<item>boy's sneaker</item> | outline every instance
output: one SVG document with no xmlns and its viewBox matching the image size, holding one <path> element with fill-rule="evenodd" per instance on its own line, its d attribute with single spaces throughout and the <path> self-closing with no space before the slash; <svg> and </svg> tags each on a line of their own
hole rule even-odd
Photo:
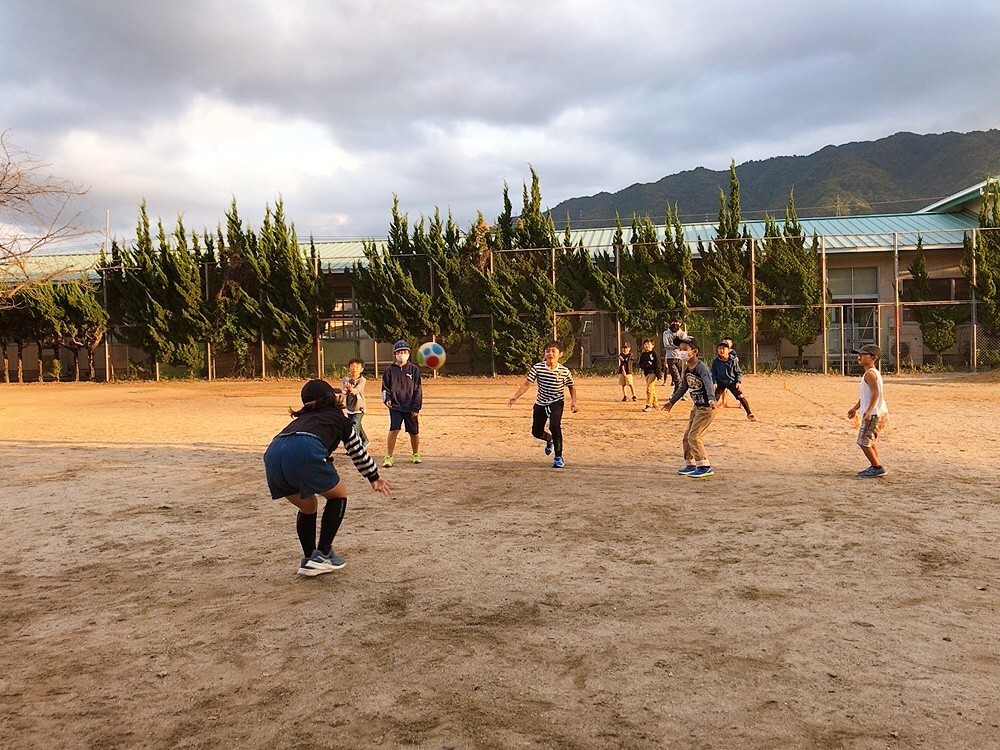
<svg viewBox="0 0 1000 750">
<path fill-rule="evenodd" d="M 705 478 L 714 476 L 714 472 L 710 466 L 702 466 L 700 467 L 696 467 L 695 470 L 686 474 L 688 477 L 695 478 Z"/>
<path fill-rule="evenodd" d="M 411 456 L 411 462 L 414 464 L 419 464 L 423 462 L 419 453 L 413 453 Z"/>
<path fill-rule="evenodd" d="M 545 455 L 547 456 L 552 454 L 554 447 L 552 440 L 547 440 L 544 450 Z"/>
<path fill-rule="evenodd" d="M 621 400 L 621 402 L 627 402 L 627 398 L 623 396 Z"/>
<path fill-rule="evenodd" d="M 382 466 L 386 468 L 393 466 L 393 457 L 389 455 L 385 456 L 383 461 Z"/>
<path fill-rule="evenodd" d="M 864 478 L 876 478 L 886 476 L 886 470 L 881 466 L 879 467 L 871 467 L 858 473 L 858 476 Z"/>
<path fill-rule="evenodd" d="M 686 465 L 677 470 L 677 474 L 682 475 L 690 475 L 699 468 L 694 465 Z"/>
<path fill-rule="evenodd" d="M 638 397 L 634 396 L 631 398 L 632 402 L 636 402 Z"/>
<path fill-rule="evenodd" d="M 328 566 L 321 566 L 313 562 L 311 558 L 307 557 L 301 558 L 297 574 L 301 576 L 312 577 L 331 572 L 335 569 Z"/>
<path fill-rule="evenodd" d="M 553 468 L 559 469 L 564 468 L 565 464 L 563 459 L 561 456 L 557 456 L 553 461 Z"/>
<path fill-rule="evenodd" d="M 313 567 L 321 568 L 325 568 L 329 570 L 337 570 L 345 566 L 345 561 L 334 553 L 331 548 L 330 553 L 324 553 L 317 549 L 312 553 L 308 564 Z"/>
<path fill-rule="evenodd" d="M 653 407 L 647 405 L 647 406 L 644 407 L 642 411 L 644 412 L 648 412 L 653 411 Z"/>
</svg>

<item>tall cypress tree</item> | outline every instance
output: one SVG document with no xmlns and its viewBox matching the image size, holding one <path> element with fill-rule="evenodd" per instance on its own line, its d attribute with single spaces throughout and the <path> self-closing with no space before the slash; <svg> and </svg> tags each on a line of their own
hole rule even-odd
<svg viewBox="0 0 1000 750">
<path fill-rule="evenodd" d="M 914 315 L 919 325 L 924 347 L 935 354 L 937 367 L 941 367 L 943 363 L 943 353 L 954 346 L 957 342 L 956 319 L 946 311 L 930 306 L 916 306 Z M 921 235 L 918 235 L 914 256 L 908 268 L 912 278 L 911 293 L 912 301 L 930 301 L 932 297 Z"/>
<path fill-rule="evenodd" d="M 712 339 L 730 336 L 738 340 L 744 340 L 749 336 L 748 313 L 743 307 L 749 303 L 749 235 L 742 223 L 739 181 L 735 172 L 735 162 L 731 161 L 728 197 L 720 188 L 719 221 L 715 239 L 708 247 L 701 245 L 701 261 L 697 294 L 697 305 L 713 307 L 712 320 L 697 320 L 698 328 Z"/>
</svg>

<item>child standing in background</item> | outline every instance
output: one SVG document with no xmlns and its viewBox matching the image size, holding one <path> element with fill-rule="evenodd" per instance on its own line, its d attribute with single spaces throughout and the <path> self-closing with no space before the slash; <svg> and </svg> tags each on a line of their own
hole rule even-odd
<svg viewBox="0 0 1000 750">
<path fill-rule="evenodd" d="M 366 380 L 363 374 L 365 366 L 363 359 L 353 358 L 348 363 L 348 375 L 342 378 L 342 387 L 345 394 L 345 403 L 347 414 L 354 423 L 363 447 L 367 448 L 370 444 L 362 424 L 366 406 L 365 392 Z"/>
<path fill-rule="evenodd" d="M 749 421 L 757 421 L 743 392 L 741 385 L 742 377 L 737 356 L 732 350 L 728 339 L 722 339 L 717 346 L 717 355 L 713 360 L 711 366 L 711 373 L 715 386 L 715 397 L 717 402 L 724 396 L 727 390 L 735 396 L 745 411 Z"/>
<path fill-rule="evenodd" d="M 627 402 L 626 391 L 626 386 L 631 392 L 631 399 L 633 402 L 637 400 L 634 387 L 634 379 L 632 371 L 632 362 L 631 347 L 629 343 L 624 343 L 619 354 L 618 371 L 618 382 L 622 389 L 622 402 Z"/>
<path fill-rule="evenodd" d="M 422 388 L 419 368 L 414 364 L 409 362 L 410 348 L 406 341 L 400 340 L 395 343 L 393 348 L 394 362 L 384 371 L 382 379 L 382 399 L 390 414 L 390 425 L 387 440 L 387 450 L 382 467 L 392 467 L 394 449 L 400 429 L 404 427 L 409 436 L 412 453 L 411 462 L 418 465 L 422 461 L 419 451 L 419 424 L 418 415 L 422 406 Z"/>
<path fill-rule="evenodd" d="M 643 343 L 643 350 L 639 358 L 638 365 L 644 375 L 646 386 L 646 404 L 643 411 L 648 412 L 656 410 L 658 403 L 655 387 L 662 374 L 662 365 L 658 354 L 654 348 L 654 343 L 652 339 L 645 339 Z"/>
</svg>

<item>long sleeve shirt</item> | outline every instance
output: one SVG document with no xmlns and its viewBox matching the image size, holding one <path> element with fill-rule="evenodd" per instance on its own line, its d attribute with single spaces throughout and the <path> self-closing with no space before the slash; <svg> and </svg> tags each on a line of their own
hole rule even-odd
<svg viewBox="0 0 1000 750">
<path fill-rule="evenodd" d="M 678 386 L 670 398 L 669 402 L 672 407 L 686 392 L 690 392 L 691 398 L 695 407 L 706 408 L 715 402 L 714 391 L 714 386 L 709 368 L 703 361 L 699 361 L 694 369 L 685 368 L 684 374 Z"/>
<path fill-rule="evenodd" d="M 346 376 L 342 378 L 342 387 L 345 393 L 345 404 L 347 412 L 351 414 L 365 412 L 366 407 L 365 388 L 367 380 L 362 374 L 356 379 Z M 351 392 L 347 392 L 347 385 L 351 385 Z"/>
<path fill-rule="evenodd" d="M 656 351 L 644 351 L 639 354 L 638 366 L 645 376 L 653 374 L 658 378 L 662 377 L 662 367 L 659 355 Z"/>
<path fill-rule="evenodd" d="M 390 409 L 406 413 L 420 412 L 422 405 L 422 388 L 419 367 L 410 362 L 402 366 L 392 363 L 384 372 L 382 378 L 382 401 L 389 404 Z"/>
<path fill-rule="evenodd" d="M 718 386 L 730 386 L 741 382 L 741 372 L 738 360 L 734 355 L 730 354 L 729 359 L 723 360 L 717 356 L 713 359 L 711 366 L 711 373 L 714 383 Z"/>
</svg>

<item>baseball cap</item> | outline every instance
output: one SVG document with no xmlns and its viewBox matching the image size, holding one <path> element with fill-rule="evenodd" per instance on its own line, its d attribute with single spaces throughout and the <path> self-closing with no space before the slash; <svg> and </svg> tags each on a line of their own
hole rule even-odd
<svg viewBox="0 0 1000 750">
<path fill-rule="evenodd" d="M 409 351 L 410 349 L 409 345 L 403 340 L 399 340 L 394 344 L 393 349 L 393 353 L 405 350 L 405 351 Z"/>
<path fill-rule="evenodd" d="M 871 355 L 878 359 L 881 357 L 881 350 L 879 346 L 875 344 L 866 344 L 856 349 L 852 350 L 852 354 L 866 354 Z"/>
<path fill-rule="evenodd" d="M 700 351 L 701 347 L 697 340 L 694 336 L 681 337 L 675 338 L 675 344 L 679 346 L 682 342 L 686 344 L 691 348 Z"/>
<path fill-rule="evenodd" d="M 731 347 L 726 339 L 721 339 L 716 345 L 716 347 L 719 347 L 724 346 L 728 348 Z"/>
</svg>

